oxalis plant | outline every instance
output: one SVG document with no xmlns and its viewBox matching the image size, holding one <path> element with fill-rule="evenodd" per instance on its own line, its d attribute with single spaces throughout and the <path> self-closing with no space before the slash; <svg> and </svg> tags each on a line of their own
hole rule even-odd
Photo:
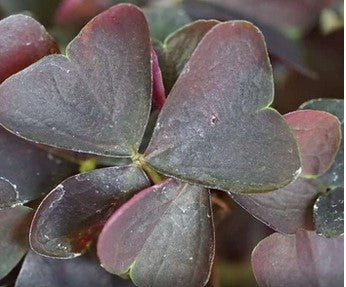
<svg viewBox="0 0 346 287">
<path fill-rule="evenodd" d="M 71 260 L 49 263 L 31 252 L 26 256 L 16 286 L 28 286 L 27 276 L 42 269 L 47 274 L 49 266 L 79 270 L 87 278 L 99 278 L 99 271 L 94 271 L 84 256 L 73 260 L 96 246 L 99 262 L 108 272 L 131 279 L 136 286 L 205 286 L 209 280 L 215 246 L 214 226 L 210 189 L 224 191 L 254 216 L 278 232 L 263 240 L 254 250 L 252 261 L 255 276 L 260 286 L 278 286 L 278 282 L 294 287 L 306 280 L 316 286 L 338 286 L 342 273 L 324 268 L 320 261 L 330 257 L 340 267 L 338 252 L 342 249 L 343 219 L 343 166 L 340 123 L 343 119 L 342 102 L 335 100 L 316 100 L 304 104 L 300 110 L 282 116 L 271 107 L 274 92 L 272 72 L 263 36 L 259 30 L 249 22 L 241 21 L 218 22 L 200 20 L 185 26 L 172 34 L 162 43 L 151 39 L 147 22 L 142 12 L 133 5 L 121 4 L 101 13 L 88 23 L 66 49 L 66 56 L 59 54 L 48 55 L 5 80 L 0 87 L 0 124 L 23 139 L 60 149 L 105 157 L 116 165 L 74 175 L 61 182 L 41 202 L 34 213 L 29 207 L 19 206 L 39 197 L 30 190 L 26 198 L 21 199 L 21 192 L 14 183 L 18 178 L 3 175 L 0 182 L 3 194 L 13 194 L 0 212 L 1 227 L 7 235 L 19 219 L 25 227 L 30 225 L 29 239 L 32 250 L 43 256 Z M 3 241 L 9 255 L 0 265 L 4 276 L 14 267 L 27 250 L 14 244 L 9 235 Z M 65 172 L 60 180 L 73 173 L 74 165 L 66 163 Z M 108 279 L 96 281 L 99 286 L 114 286 Z M 32 21 L 27 17 L 16 15 L 11 21 Z M 48 286 L 59 286 L 59 280 L 49 277 Z M 285 266 L 291 266 L 294 276 L 286 277 Z M 155 106 L 160 111 L 152 132 L 151 126 L 156 117 Z M 26 238 L 29 228 L 21 228 L 21 237 Z M 47 159 L 62 168 L 54 156 Z M 49 165 L 42 170 L 59 170 Z M 57 52 L 48 48 L 44 55 Z M 317 253 L 316 257 L 310 254 L 311 247 Z M 292 256 L 294 246 L 301 246 Z M 18 138 L 3 131 L 6 137 Z M 314 224 L 308 220 L 313 213 Z M 45 166 L 38 161 L 38 169 Z"/>
</svg>

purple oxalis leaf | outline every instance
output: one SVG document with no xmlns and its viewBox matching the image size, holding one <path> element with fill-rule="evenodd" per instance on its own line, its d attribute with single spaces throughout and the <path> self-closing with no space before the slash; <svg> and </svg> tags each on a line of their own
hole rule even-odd
<svg viewBox="0 0 346 287">
<path fill-rule="evenodd" d="M 16 282 L 15 287 L 68 287 L 121 287 L 135 287 L 131 282 L 112 275 L 104 271 L 93 254 L 87 254 L 83 256 L 69 260 L 62 260 L 47 258 L 38 255 L 33 252 L 29 252 L 26 256 Z"/>
<path fill-rule="evenodd" d="M 169 93 L 181 72 L 199 43 L 208 31 L 220 22 L 213 20 L 198 20 L 181 28 L 168 36 L 163 43 L 156 43 L 156 48 L 158 53 L 160 66 L 162 67 L 163 78 L 165 87 Z"/>
<path fill-rule="evenodd" d="M 83 152 L 97 154 L 129 157 L 134 150 L 138 150 L 149 115 L 151 102 L 151 48 L 149 30 L 143 13 L 133 5 L 122 4 L 113 7 L 97 16 L 84 27 L 80 33 L 67 47 L 67 56 L 59 55 L 53 55 L 46 57 L 5 81 L 0 87 L 0 122 L 8 129 L 27 139 L 57 147 Z"/>
<path fill-rule="evenodd" d="M 208 280 L 214 251 L 214 236 L 209 191 L 201 187 L 179 182 L 172 179 L 168 180 L 140 192 L 116 211 L 106 224 L 99 238 L 98 245 L 98 254 L 103 267 L 110 272 L 121 275 L 128 274 L 137 286 L 178 286 L 204 286 Z"/>
<path fill-rule="evenodd" d="M 313 229 L 312 218 L 312 207 L 316 198 L 323 190 L 323 188 L 319 182 L 313 179 L 298 178 L 297 180 L 285 187 L 271 192 L 255 194 L 243 194 L 231 193 L 231 196 L 235 201 L 252 215 L 276 231 L 289 234 L 295 233 L 300 228 Z"/>
<path fill-rule="evenodd" d="M 280 115 L 274 110 L 268 107 L 273 99 L 273 82 L 272 73 L 262 33 L 250 23 L 241 21 L 233 21 L 215 25 L 205 36 L 196 48 L 170 93 L 160 114 L 151 141 L 147 150 L 145 160 L 158 171 L 166 175 L 226 191 L 233 190 L 239 192 L 259 192 L 272 190 L 285 186 L 294 180 L 300 174 L 300 161 L 296 142 L 288 126 Z"/>
<path fill-rule="evenodd" d="M 332 190 L 331 190 L 326 193 L 319 196 L 314 205 L 313 213 L 314 217 L 314 221 L 316 228 L 316 232 L 320 235 L 327 237 L 336 237 L 344 234 L 344 190 L 342 187 L 338 187 Z"/>
<path fill-rule="evenodd" d="M 336 117 L 325 112 L 306 110 L 288 113 L 284 117 L 295 135 L 296 136 L 302 161 L 303 171 L 301 177 L 285 187 L 269 193 L 251 194 L 241 194 L 231 193 L 232 198 L 251 214 L 275 230 L 284 233 L 293 234 L 300 228 L 313 229 L 312 220 L 312 206 L 319 193 L 325 192 L 325 186 L 316 180 L 303 178 L 303 176 L 310 175 L 321 175 L 330 167 L 334 159 L 340 144 L 340 139 L 341 135 L 339 122 Z"/>
<path fill-rule="evenodd" d="M 113 167 L 94 170 L 90 172 L 77 175 L 69 178 L 52 190 L 41 203 L 35 214 L 31 227 L 30 234 L 30 243 L 33 250 L 42 255 L 61 258 L 72 258 L 77 256 L 84 252 L 87 247 L 96 239 L 105 222 L 118 207 L 132 196 L 138 191 L 150 185 L 149 182 L 142 170 L 132 166 L 125 166 L 121 167 Z"/>
<path fill-rule="evenodd" d="M 334 115 L 338 118 L 341 124 L 341 129 L 342 133 L 344 133 L 344 100 L 338 99 L 314 99 L 305 103 L 300 106 L 301 109 L 308 109 L 324 111 Z M 344 134 L 342 135 L 342 140 L 337 155 L 333 164 L 327 172 L 319 178 L 321 180 L 327 185 L 331 187 L 343 187 L 344 183 Z"/>
<path fill-rule="evenodd" d="M 302 172 L 301 176 L 319 176 L 325 173 L 331 166 L 339 149 L 342 135 L 339 122 L 337 118 L 331 114 L 322 111 L 304 110 L 300 110 L 284 115 L 285 120 L 287 121 L 293 132 L 297 140 L 302 160 Z"/>
<path fill-rule="evenodd" d="M 27 251 L 29 249 L 28 234 L 30 224 L 33 214 L 32 209 L 22 206 L 12 208 L 8 208 L 0 210 L 0 279 L 7 275 L 18 263 Z"/>
<path fill-rule="evenodd" d="M 0 44 L 0 84 L 8 77 L 35 62 L 46 55 L 59 52 L 58 46 L 42 25 L 32 18 L 28 16 L 20 15 L 12 15 L 0 21 L 0 33 L 1 37 Z"/>
<path fill-rule="evenodd" d="M 162 75 L 160 69 L 157 55 L 154 49 L 152 47 L 151 51 L 152 65 L 152 82 L 153 86 L 152 91 L 152 99 L 154 104 L 158 109 L 162 109 L 166 99 L 165 93 L 165 89 L 163 83 Z"/>
<path fill-rule="evenodd" d="M 76 173 L 78 169 L 76 165 L 63 161 L 57 158 L 36 146 L 32 143 L 24 140 L 8 132 L 0 126 L 0 156 L 1 160 L 0 167 L 0 181 L 2 188 L 0 192 L 0 208 L 21 203 L 25 203 L 38 198 L 49 192 L 54 186 L 69 176 Z"/>
<path fill-rule="evenodd" d="M 307 30 L 313 26 L 317 22 L 320 11 L 330 3 L 330 0 L 316 0 L 312 1 L 308 0 L 292 0 L 288 1 L 284 0 L 261 0 L 260 2 L 255 0 L 204 0 L 201 2 L 216 4 L 224 9 L 247 15 L 252 18 L 257 20 L 264 24 L 269 25 L 277 29 L 289 29 L 295 27 L 303 30 Z"/>
<path fill-rule="evenodd" d="M 321 237 L 310 231 L 299 230 L 295 235 L 284 235 L 275 233 L 264 239 L 255 247 L 252 256 L 252 267 L 259 286 L 264 287 L 290 286 L 303 287 L 323 287 L 328 286 L 332 287 L 343 286 L 343 269 L 344 264 L 343 260 L 344 238 L 328 239 Z"/>
</svg>

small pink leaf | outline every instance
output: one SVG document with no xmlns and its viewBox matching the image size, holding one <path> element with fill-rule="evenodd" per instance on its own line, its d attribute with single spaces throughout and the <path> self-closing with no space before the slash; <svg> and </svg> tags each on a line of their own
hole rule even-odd
<svg viewBox="0 0 346 287">
<path fill-rule="evenodd" d="M 331 166 L 339 149 L 341 138 L 341 134 L 340 123 L 336 117 L 328 113 L 322 111 L 306 110 L 301 110 L 286 114 L 284 117 L 291 128 L 297 140 L 302 161 L 302 176 L 319 176 L 325 173 Z"/>
<path fill-rule="evenodd" d="M 284 235 L 275 233 L 261 241 L 255 248 L 252 255 L 252 265 L 255 276 L 259 286 L 264 287 L 292 286 L 297 287 L 336 287 L 343 286 L 343 263 L 344 238 L 328 239 L 321 237 L 310 231 L 299 230 L 295 235 Z"/>
</svg>

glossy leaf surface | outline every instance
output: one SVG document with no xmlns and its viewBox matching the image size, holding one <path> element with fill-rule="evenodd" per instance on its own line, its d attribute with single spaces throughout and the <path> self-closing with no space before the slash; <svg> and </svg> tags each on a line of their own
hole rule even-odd
<svg viewBox="0 0 346 287">
<path fill-rule="evenodd" d="M 113 167 L 96 170 L 71 177 L 60 184 L 43 200 L 35 214 L 30 231 L 30 243 L 32 248 L 38 253 L 47 256 L 62 258 L 70 258 L 80 255 L 93 241 L 98 235 L 104 224 L 114 211 L 118 207 L 132 196 L 135 192 L 148 186 L 149 182 L 142 170 L 131 166 Z"/>
<path fill-rule="evenodd" d="M 318 195 L 322 190 L 322 186 L 317 182 L 311 179 L 298 178 L 297 180 L 285 187 L 268 193 L 250 194 L 242 194 L 230 193 L 233 199 L 252 215 L 278 232 L 290 234 L 295 233 L 299 228 L 312 229 L 312 220 L 311 215 L 312 211 L 312 207 Z"/>
<path fill-rule="evenodd" d="M 316 201 L 314 205 L 314 220 L 316 228 L 316 232 L 321 235 L 327 237 L 336 237 L 342 235 L 344 232 L 344 188 L 338 187 L 325 194 L 322 194 Z"/>
<path fill-rule="evenodd" d="M 283 115 L 292 130 L 298 142 L 299 149 L 302 159 L 302 176 L 318 176 L 324 174 L 331 166 L 339 149 L 342 135 L 338 119 L 334 116 L 326 112 L 309 110 L 301 110 Z"/>
<path fill-rule="evenodd" d="M 21 206 L 13 208 L 8 208 L 0 210 L 0 279 L 7 275 L 18 263 L 27 251 L 29 247 L 28 236 L 29 228 L 33 213 L 31 209 L 27 207 Z"/>
<path fill-rule="evenodd" d="M 309 109 L 316 110 L 325 111 L 336 116 L 339 120 L 341 124 L 342 135 L 342 139 L 339 150 L 336 157 L 334 162 L 330 169 L 323 175 L 320 178 L 324 183 L 332 187 L 341 186 L 343 187 L 344 183 L 344 101 L 339 99 L 315 99 L 310 101 L 309 101 L 300 106 L 301 109 Z"/>
<path fill-rule="evenodd" d="M 209 194 L 205 188 L 178 182 L 171 178 L 161 183 L 145 190 L 136 195 L 113 214 L 105 226 L 99 238 L 98 245 L 98 253 L 102 266 L 111 273 L 122 274 L 129 272 L 131 278 L 137 286 L 149 286 L 154 287 L 169 286 L 203 286 L 208 281 L 214 249 L 214 235 Z"/>
<path fill-rule="evenodd" d="M 275 233 L 261 241 L 254 250 L 252 256 L 252 267 L 259 286 L 264 287 L 290 286 L 303 287 L 322 287 L 326 286 L 335 287 L 343 285 L 343 238 L 333 239 L 328 239 L 318 236 L 314 232 L 301 230 L 295 235 L 283 235 Z"/>
<path fill-rule="evenodd" d="M 268 107 L 273 99 L 273 78 L 262 34 L 248 22 L 234 21 L 220 24 L 209 31 L 197 47 L 173 88 L 159 116 L 152 139 L 146 152 L 146 161 L 160 172 L 164 174 L 222 190 L 233 190 L 237 192 L 259 192 L 273 190 L 286 185 L 295 179 L 300 172 L 300 163 L 296 141 L 286 123 L 276 111 Z"/>
<path fill-rule="evenodd" d="M 158 47 L 159 62 L 162 68 L 164 82 L 166 90 L 170 91 L 192 54 L 201 40 L 210 29 L 220 22 L 213 20 L 200 20 L 185 26 L 167 37 L 163 44 Z"/>
<path fill-rule="evenodd" d="M 82 152 L 118 156 L 129 156 L 133 150 L 137 150 L 140 145 L 149 114 L 151 101 L 151 90 L 150 37 L 146 21 L 143 14 L 134 5 L 122 4 L 111 8 L 100 14 L 87 24 L 80 33 L 67 47 L 67 57 L 60 55 L 49 56 L 45 58 L 10 78 L 0 86 L 0 123 L 24 138 L 54 146 Z"/>
<path fill-rule="evenodd" d="M 38 198 L 49 192 L 54 186 L 66 178 L 76 173 L 79 169 L 76 165 L 69 163 L 55 157 L 49 153 L 41 149 L 33 144 L 18 137 L 8 132 L 0 126 L 0 184 L 2 188 L 0 192 L 0 208 L 21 203 L 25 203 Z"/>
<path fill-rule="evenodd" d="M 29 252 L 25 258 L 24 262 L 18 277 L 15 287 L 67 287 L 119 287 L 135 287 L 131 282 L 112 275 L 103 270 L 96 258 L 88 254 L 71 260 L 62 260 L 47 258 L 38 255 L 33 252 Z"/>
<path fill-rule="evenodd" d="M 32 18 L 28 16 L 20 15 L 12 15 L 0 21 L 0 36 L 1 34 L 0 43 L 0 83 L 8 77 L 35 62 L 44 56 L 54 53 L 57 53 L 59 50 L 55 42 L 42 25 Z"/>
</svg>

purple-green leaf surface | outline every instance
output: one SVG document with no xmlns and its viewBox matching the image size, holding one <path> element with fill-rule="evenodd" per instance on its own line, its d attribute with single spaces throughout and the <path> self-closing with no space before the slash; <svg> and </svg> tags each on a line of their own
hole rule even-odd
<svg viewBox="0 0 346 287">
<path fill-rule="evenodd" d="M 27 251 L 29 247 L 28 236 L 29 228 L 33 213 L 32 209 L 22 206 L 12 208 L 8 208 L 0 210 L 0 279 L 7 275 L 18 263 Z"/>
<path fill-rule="evenodd" d="M 131 282 L 112 275 L 106 272 L 99 264 L 99 263 L 95 257 L 89 254 L 69 260 L 62 260 L 47 258 L 38 255 L 33 252 L 29 252 L 25 258 L 16 282 L 15 287 L 96 287 L 135 287 Z"/>
<path fill-rule="evenodd" d="M 198 44 L 208 31 L 220 22 L 213 20 L 198 20 L 181 28 L 167 37 L 161 46 L 159 43 L 157 48 L 159 57 L 159 61 L 162 68 L 163 78 L 165 86 L 168 92 L 170 91 L 184 67 L 186 63 L 187 63 Z"/>
<path fill-rule="evenodd" d="M 321 184 L 313 179 L 298 178 L 297 180 L 285 187 L 268 193 L 250 194 L 241 194 L 231 193 L 231 196 L 235 201 L 252 215 L 276 231 L 289 234 L 295 233 L 299 228 L 312 229 L 312 207 L 319 193 L 323 191 Z"/>
<path fill-rule="evenodd" d="M 327 237 L 327 238 L 340 236 L 340 235 L 344 234 L 344 190 L 342 187 L 338 187 L 329 191 L 325 194 L 320 195 L 316 201 L 314 205 L 313 213 L 314 217 L 314 221 L 316 228 L 316 232 L 320 235 Z"/>
<path fill-rule="evenodd" d="M 122 4 L 113 7 L 97 16 L 86 25 L 79 34 L 67 47 L 66 57 L 62 55 L 52 55 L 44 58 L 17 74 L 6 80 L 0 87 L 0 123 L 16 134 L 28 139 L 53 146 L 77 151 L 104 155 L 123 156 L 129 156 L 133 150 L 138 150 L 148 118 L 151 104 L 151 48 L 149 30 L 143 13 L 133 5 Z"/>
<path fill-rule="evenodd" d="M 344 264 L 343 260 L 344 240 L 342 237 L 335 239 L 328 239 L 319 236 L 315 233 L 310 231 L 299 230 L 296 235 L 284 235 L 275 233 L 264 239 L 256 246 L 252 254 L 252 266 L 257 282 L 260 287 L 276 287 L 280 286 L 284 287 L 288 286 L 303 287 L 336 287 L 343 286 L 343 280 Z"/>
<path fill-rule="evenodd" d="M 300 106 L 301 109 L 308 109 L 324 111 L 334 115 L 338 118 L 341 124 L 342 138 L 341 144 L 333 164 L 327 172 L 318 179 L 322 180 L 322 181 L 329 186 L 334 187 L 338 186 L 343 187 L 344 183 L 344 100 L 336 99 L 314 99 L 305 103 Z"/>
<path fill-rule="evenodd" d="M 50 192 L 41 203 L 35 214 L 31 227 L 30 234 L 30 242 L 32 249 L 38 253 L 46 256 L 62 258 L 71 258 L 80 255 L 97 237 L 106 221 L 118 207 L 132 196 L 138 191 L 149 186 L 149 182 L 143 171 L 136 167 L 132 166 L 124 166 L 122 167 L 113 167 L 94 170 L 88 173 L 84 173 L 71 177 L 63 182 Z"/>
<path fill-rule="evenodd" d="M 21 203 L 25 203 L 38 198 L 49 192 L 54 186 L 66 178 L 77 172 L 78 168 L 76 165 L 66 162 L 57 158 L 36 146 L 32 143 L 24 140 L 8 132 L 0 126 L 0 156 L 1 160 L 0 165 L 0 208 Z"/>
<path fill-rule="evenodd" d="M 59 50 L 55 42 L 42 25 L 32 18 L 28 16 L 21 15 L 19 14 L 10 16 L 0 21 L 0 70 L 0 84 L 8 77 L 35 62 L 41 58 L 47 55 L 58 52 Z"/>
<path fill-rule="evenodd" d="M 144 190 L 139 193 L 117 210 L 109 220 L 100 235 L 98 243 L 98 253 L 102 266 L 111 273 L 123 275 L 128 273 L 136 286 L 155 287 L 183 287 L 187 286 L 196 287 L 204 286 L 208 280 L 214 252 L 214 233 L 210 202 L 209 191 L 201 187 L 179 182 L 169 178 L 159 184 Z"/>
<path fill-rule="evenodd" d="M 286 114 L 284 117 L 296 137 L 302 162 L 303 170 L 301 177 L 285 187 L 268 193 L 252 194 L 241 194 L 231 193 L 232 198 L 242 206 L 251 214 L 275 230 L 279 232 L 291 234 L 296 232 L 300 228 L 309 229 L 313 229 L 312 220 L 312 207 L 319 193 L 323 193 L 326 187 L 317 180 L 303 178 L 302 176 L 312 175 L 317 176 L 324 173 L 331 165 L 339 148 L 341 135 L 339 123 L 336 117 L 325 112 L 309 110 L 302 110 Z"/>
<path fill-rule="evenodd" d="M 272 72 L 263 37 L 260 31 L 250 23 L 242 21 L 231 21 L 216 25 L 206 34 L 193 53 L 174 86 L 159 116 L 152 139 L 146 152 L 146 161 L 154 168 L 163 174 L 206 186 L 227 191 L 232 190 L 238 192 L 260 192 L 274 190 L 290 183 L 299 175 L 301 169 L 297 144 L 288 126 L 279 113 L 268 106 L 272 103 L 274 90 Z"/>
<path fill-rule="evenodd" d="M 302 160 L 302 172 L 301 176 L 319 176 L 325 173 L 331 166 L 339 149 L 342 136 L 339 121 L 336 117 L 331 114 L 322 111 L 306 110 L 300 110 L 284 115 L 284 117 L 292 130 L 297 140 Z"/>
</svg>

